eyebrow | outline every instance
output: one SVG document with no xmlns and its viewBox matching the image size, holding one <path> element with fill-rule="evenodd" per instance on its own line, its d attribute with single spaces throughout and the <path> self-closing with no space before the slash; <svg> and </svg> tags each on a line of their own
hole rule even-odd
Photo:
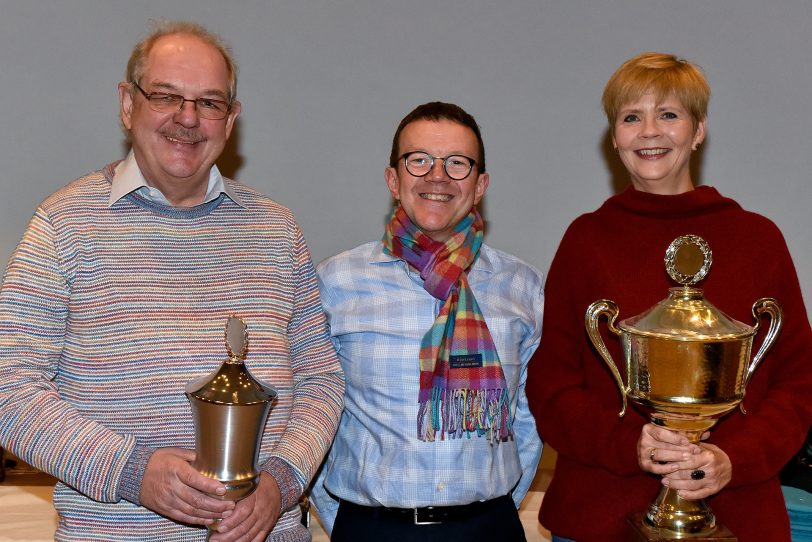
<svg viewBox="0 0 812 542">
<path fill-rule="evenodd" d="M 401 155 L 413 153 L 420 152 L 434 156 L 437 158 L 443 157 L 456 156 L 460 156 L 471 157 L 471 154 L 465 151 L 449 151 L 445 156 L 435 155 L 427 150 L 421 148 L 411 150 L 402 151 Z"/>
<path fill-rule="evenodd" d="M 672 102 L 670 103 L 664 102 L 656 105 L 656 111 L 672 110 L 679 109 L 687 109 L 681 103 L 677 102 Z M 642 108 L 621 108 L 618 112 L 618 116 L 625 114 L 625 115 L 632 114 L 640 114 L 645 110 Z"/>
<path fill-rule="evenodd" d="M 170 91 L 175 94 L 181 95 L 179 89 L 173 84 L 166 82 L 154 82 L 148 86 L 155 89 Z M 206 96 L 216 96 L 221 98 L 227 102 L 228 100 L 228 96 L 226 92 L 218 89 L 206 89 L 198 98 Z"/>
</svg>

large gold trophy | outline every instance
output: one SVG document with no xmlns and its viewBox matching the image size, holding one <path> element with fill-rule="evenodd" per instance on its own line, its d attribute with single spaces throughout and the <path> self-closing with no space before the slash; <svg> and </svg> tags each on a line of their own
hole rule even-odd
<svg viewBox="0 0 812 542">
<path fill-rule="evenodd" d="M 254 378 L 249 372 L 244 363 L 248 347 L 247 327 L 238 317 L 229 317 L 225 332 L 226 346 L 229 357 L 217 370 L 201 379 L 187 383 L 185 390 L 191 404 L 195 428 L 196 444 L 196 457 L 192 466 L 204 475 L 221 481 L 227 487 L 223 499 L 237 501 L 250 495 L 256 488 L 259 482 L 258 455 L 265 424 L 271 405 L 277 394 L 272 387 Z M 214 530 L 219 522 L 209 527 Z"/>
<path fill-rule="evenodd" d="M 627 397 L 648 414 L 653 423 L 684 433 L 692 443 L 699 443 L 701 435 L 712 427 L 720 417 L 741 404 L 747 382 L 773 343 L 782 325 L 782 310 L 773 298 L 761 298 L 754 303 L 752 310 L 756 324 L 752 327 L 731 319 L 703 298 L 703 291 L 693 286 L 708 274 L 712 261 L 711 249 L 701 237 L 686 235 L 675 239 L 666 251 L 665 262 L 669 275 L 683 286 L 670 289 L 668 297 L 638 316 L 626 319 L 614 326 L 619 312 L 616 303 L 606 299 L 597 301 L 586 310 L 585 323 L 589 337 L 611 371 L 621 392 L 622 402 L 621 416 L 625 414 Z M 712 511 L 702 500 L 691 501 L 681 498 L 675 490 L 664 487 L 646 512 L 636 540 L 667 540 L 687 538 L 714 540 L 736 540 L 728 530 L 716 524 Z M 625 383 L 600 334 L 599 321 L 602 315 L 607 317 L 609 330 L 620 337 L 626 369 Z M 750 361 L 752 342 L 764 314 L 770 317 L 768 333 L 754 358 Z"/>
</svg>

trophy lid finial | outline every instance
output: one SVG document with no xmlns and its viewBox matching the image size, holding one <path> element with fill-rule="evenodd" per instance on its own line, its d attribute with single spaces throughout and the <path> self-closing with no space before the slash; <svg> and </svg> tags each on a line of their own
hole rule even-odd
<svg viewBox="0 0 812 542">
<path fill-rule="evenodd" d="M 243 320 L 233 315 L 228 318 L 225 328 L 225 339 L 226 347 L 229 357 L 233 360 L 244 360 L 246 355 L 248 344 L 248 340 L 247 327 Z"/>
<path fill-rule="evenodd" d="M 686 287 L 692 286 L 705 278 L 712 264 L 712 252 L 707 242 L 699 236 L 688 234 L 676 238 L 667 248 L 664 260 L 666 269 L 669 275 L 673 280 Z"/>
</svg>

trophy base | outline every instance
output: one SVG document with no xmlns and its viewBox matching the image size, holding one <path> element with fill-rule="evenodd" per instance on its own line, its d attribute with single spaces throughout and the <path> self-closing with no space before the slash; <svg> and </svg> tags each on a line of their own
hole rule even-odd
<svg viewBox="0 0 812 542">
<path fill-rule="evenodd" d="M 626 519 L 627 531 L 626 542 L 666 542 L 690 540 L 692 542 L 737 542 L 737 538 L 730 530 L 723 526 L 717 524 L 709 533 L 696 534 L 676 533 L 667 529 L 654 527 L 649 525 L 643 512 L 636 512 L 638 513 L 629 514 Z"/>
<path fill-rule="evenodd" d="M 666 487 L 662 487 L 655 501 L 651 503 L 644 522 L 652 528 L 661 529 L 682 535 L 692 534 L 699 535 L 708 534 L 714 531 L 716 523 L 714 514 L 703 500 L 687 500 L 680 497 L 679 492 Z"/>
</svg>

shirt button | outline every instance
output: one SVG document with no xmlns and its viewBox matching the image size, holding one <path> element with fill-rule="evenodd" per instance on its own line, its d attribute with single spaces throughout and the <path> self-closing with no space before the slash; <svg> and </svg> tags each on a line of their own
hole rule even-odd
<svg viewBox="0 0 812 542">
<path fill-rule="evenodd" d="M 445 487 L 444 483 L 438 483 L 437 485 L 437 489 L 438 491 L 442 491 L 446 488 Z"/>
</svg>

